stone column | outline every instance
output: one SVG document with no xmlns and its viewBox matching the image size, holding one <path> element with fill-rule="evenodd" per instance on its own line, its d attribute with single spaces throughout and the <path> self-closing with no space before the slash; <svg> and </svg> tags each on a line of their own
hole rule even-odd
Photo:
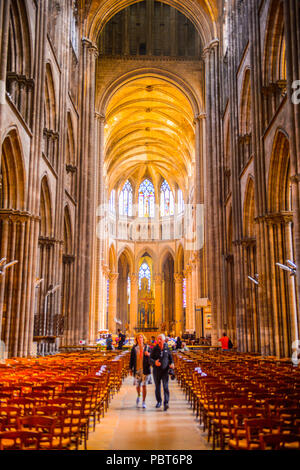
<svg viewBox="0 0 300 470">
<path fill-rule="evenodd" d="M 206 182 L 204 198 L 206 220 L 205 227 L 206 253 L 206 264 L 208 267 L 208 297 L 211 302 L 212 324 L 212 344 L 218 344 L 217 340 L 219 336 L 221 327 L 222 297 L 222 280 L 221 259 L 222 247 L 224 236 L 223 218 L 221 202 L 222 187 L 221 174 L 222 164 L 223 158 L 221 140 L 221 122 L 220 118 L 221 114 L 220 108 L 221 102 L 220 90 L 221 84 L 221 80 L 219 64 L 219 44 L 218 40 L 213 40 L 204 50 L 203 56 L 205 63 L 205 84 L 206 94 L 205 98 L 206 114 L 206 158 L 203 178 Z"/>
<path fill-rule="evenodd" d="M 191 330 L 192 328 L 192 317 L 193 313 L 192 306 L 192 269 L 190 265 L 188 265 L 185 270 L 184 272 L 184 276 L 186 280 L 186 326 L 185 324 L 186 330 Z"/>
<path fill-rule="evenodd" d="M 175 289 L 175 332 L 176 336 L 182 336 L 183 330 L 183 275 L 179 273 L 174 273 Z"/>
<path fill-rule="evenodd" d="M 300 58 L 299 60 L 300 48 L 299 13 L 299 0 L 287 0 L 283 2 L 284 10 L 284 29 L 286 45 L 287 90 L 288 99 L 289 121 L 288 131 L 290 136 L 290 171 L 292 187 L 292 198 L 295 254 L 294 255 L 294 260 L 297 266 L 297 274 L 295 281 L 297 291 L 298 303 L 300 298 L 300 276 L 299 272 L 300 266 L 300 165 L 299 161 L 300 149 L 300 105 L 293 95 L 296 91 L 297 82 L 300 78 L 299 70 L 300 68 Z M 300 309 L 298 309 L 297 318 L 297 334 L 294 339 L 299 339 L 300 335 Z M 298 84 L 297 90 L 300 89 Z"/>
<path fill-rule="evenodd" d="M 154 276 L 154 280 L 155 300 L 155 323 L 158 327 L 160 330 L 163 320 L 166 321 L 162 317 L 162 274 L 158 273 L 157 272 Z"/>
<path fill-rule="evenodd" d="M 91 308 L 91 317 L 90 334 L 92 341 L 95 334 L 97 337 L 97 332 L 105 318 L 105 312 L 103 309 L 102 294 L 103 296 L 102 281 L 102 265 L 104 258 L 105 217 L 104 196 L 103 192 L 104 190 L 103 171 L 104 159 L 104 133 L 105 117 L 98 113 L 95 113 L 96 123 L 96 131 L 95 135 L 96 147 L 96 164 L 97 168 L 95 182 L 95 190 L 97 194 L 96 220 L 95 227 L 95 252 L 93 266 Z M 94 329 L 94 333 L 92 335 L 92 329 Z"/>
<path fill-rule="evenodd" d="M 137 324 L 138 296 L 138 275 L 133 273 L 131 274 L 130 275 L 130 284 L 131 288 L 130 301 L 130 323 L 129 327 L 131 336 L 135 336 L 135 332 L 134 328 L 135 328 Z"/>
<path fill-rule="evenodd" d="M 95 234 L 97 194 L 95 186 L 95 176 L 97 168 L 97 153 L 95 149 L 95 66 L 97 54 L 97 48 L 89 39 L 83 38 L 82 43 L 81 55 L 80 82 L 82 84 L 80 100 L 79 143 L 79 201 L 77 217 L 78 229 L 76 243 L 76 289 L 77 295 L 74 301 L 73 307 L 76 317 L 76 324 L 75 343 L 80 339 L 88 340 L 89 326 L 89 321 L 93 258 L 95 247 Z"/>
<path fill-rule="evenodd" d="M 117 287 L 118 273 L 110 273 L 109 276 L 109 296 L 108 317 L 108 328 L 110 333 L 115 334 L 116 332 L 116 323 L 115 319 L 116 319 L 118 314 L 117 311 Z"/>
<path fill-rule="evenodd" d="M 6 98 L 5 94 L 6 90 L 6 84 L 7 62 L 7 55 L 9 36 L 9 26 L 10 8 L 10 4 L 11 0 L 7 0 L 1 3 L 0 8 L 0 129 L 3 130 L 2 120 L 3 122 L 3 110 L 6 104 Z M 2 154 L 2 137 L 0 143 L 0 157 Z M 0 164 L 1 166 L 1 159 Z"/>
</svg>

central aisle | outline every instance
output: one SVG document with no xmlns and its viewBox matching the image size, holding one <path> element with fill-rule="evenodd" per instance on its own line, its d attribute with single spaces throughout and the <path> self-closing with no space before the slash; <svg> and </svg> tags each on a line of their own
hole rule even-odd
<svg viewBox="0 0 300 470">
<path fill-rule="evenodd" d="M 136 390 L 133 385 L 133 378 L 128 376 L 124 381 L 120 391 L 112 400 L 105 416 L 97 426 L 95 432 L 90 432 L 86 450 L 210 450 L 211 446 L 207 442 L 207 438 L 200 429 L 199 424 L 187 402 L 176 380 L 169 381 L 170 397 L 170 408 L 166 411 L 154 408 L 156 403 L 153 384 L 147 387 L 147 409 L 142 409 L 141 405 L 136 408 Z"/>
</svg>

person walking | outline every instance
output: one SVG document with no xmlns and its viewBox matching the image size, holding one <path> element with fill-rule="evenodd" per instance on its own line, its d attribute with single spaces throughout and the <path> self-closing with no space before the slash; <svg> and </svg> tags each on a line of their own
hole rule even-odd
<svg viewBox="0 0 300 470">
<path fill-rule="evenodd" d="M 126 337 L 125 336 L 121 331 L 122 330 L 118 329 L 118 349 L 121 350 L 122 350 L 122 348 L 125 342 Z"/>
<path fill-rule="evenodd" d="M 137 393 L 136 406 L 138 406 L 140 401 L 141 388 L 142 386 L 142 407 L 146 409 L 146 399 L 147 391 L 146 387 L 150 382 L 151 377 L 150 356 L 150 352 L 148 351 L 148 347 L 145 343 L 143 334 L 138 334 L 136 338 L 136 345 L 131 349 L 131 353 L 129 366 L 130 372 L 134 377 L 134 384 L 136 387 Z"/>
<path fill-rule="evenodd" d="M 223 336 L 217 341 L 221 342 L 222 350 L 222 351 L 226 351 L 229 350 L 229 345 L 228 347 L 229 342 L 229 339 L 225 332 L 224 331 Z"/>
<path fill-rule="evenodd" d="M 157 403 L 155 408 L 160 408 L 162 404 L 161 389 L 161 381 L 163 385 L 164 397 L 164 410 L 166 411 L 169 407 L 169 390 L 168 386 L 169 376 L 169 368 L 174 369 L 174 364 L 172 354 L 165 342 L 165 334 L 160 334 L 157 338 L 157 345 L 154 346 L 150 355 L 150 361 L 153 366 L 153 374 L 155 385 L 155 394 Z"/>
<path fill-rule="evenodd" d="M 113 350 L 113 342 L 111 334 L 109 334 L 106 340 L 106 350 Z"/>
</svg>

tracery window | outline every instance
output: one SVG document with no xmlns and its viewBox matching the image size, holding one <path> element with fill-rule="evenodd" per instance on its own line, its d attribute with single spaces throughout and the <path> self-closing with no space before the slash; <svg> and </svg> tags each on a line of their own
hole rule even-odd
<svg viewBox="0 0 300 470">
<path fill-rule="evenodd" d="M 146 278 L 148 281 L 148 288 L 150 291 L 151 283 L 151 272 L 148 264 L 144 261 L 141 265 L 140 269 L 139 270 L 139 289 L 141 289 L 141 283 L 142 279 Z"/>
<path fill-rule="evenodd" d="M 184 211 L 184 201 L 182 192 L 179 188 L 178 193 L 178 214 L 182 214 Z"/>
<path fill-rule="evenodd" d="M 115 213 L 115 190 L 112 190 L 111 193 L 109 203 L 109 210 L 111 213 Z"/>
<path fill-rule="evenodd" d="M 155 198 L 154 187 L 152 183 L 149 179 L 145 179 L 141 184 L 139 190 L 139 197 L 138 201 L 139 205 L 139 217 L 154 217 L 155 211 Z"/>
<path fill-rule="evenodd" d="M 164 180 L 161 186 L 160 195 L 160 212 L 162 217 L 174 215 L 174 197 L 169 185 L 166 180 Z"/>
<path fill-rule="evenodd" d="M 123 216 L 132 216 L 132 206 L 133 192 L 132 187 L 129 181 L 127 180 L 124 185 L 119 198 L 119 214 Z"/>
</svg>

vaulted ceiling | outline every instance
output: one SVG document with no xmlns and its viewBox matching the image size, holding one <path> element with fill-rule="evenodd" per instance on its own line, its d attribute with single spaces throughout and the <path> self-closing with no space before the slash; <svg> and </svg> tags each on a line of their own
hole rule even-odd
<svg viewBox="0 0 300 470">
<path fill-rule="evenodd" d="M 164 3 L 168 4 L 177 9 L 187 16 L 195 25 L 201 35 L 204 46 L 217 37 L 217 23 L 219 12 L 221 9 L 222 0 L 160 0 Z M 142 0 L 78 0 L 79 8 L 84 17 L 85 30 L 83 31 L 83 35 L 90 38 L 92 41 L 97 42 L 97 37 L 106 22 L 119 11 L 131 4 L 136 3 Z"/>
<path fill-rule="evenodd" d="M 154 77 L 137 77 L 119 88 L 110 100 L 106 112 L 105 139 L 105 171 L 108 178 L 109 192 L 114 186 L 122 187 L 124 182 L 129 178 L 135 179 L 137 185 L 146 176 L 151 178 L 155 186 L 159 185 L 161 179 L 166 179 L 170 185 L 174 187 L 176 183 L 183 189 L 189 186 L 194 158 L 195 134 L 192 108 L 187 98 L 177 87 L 166 80 Z"/>
</svg>

